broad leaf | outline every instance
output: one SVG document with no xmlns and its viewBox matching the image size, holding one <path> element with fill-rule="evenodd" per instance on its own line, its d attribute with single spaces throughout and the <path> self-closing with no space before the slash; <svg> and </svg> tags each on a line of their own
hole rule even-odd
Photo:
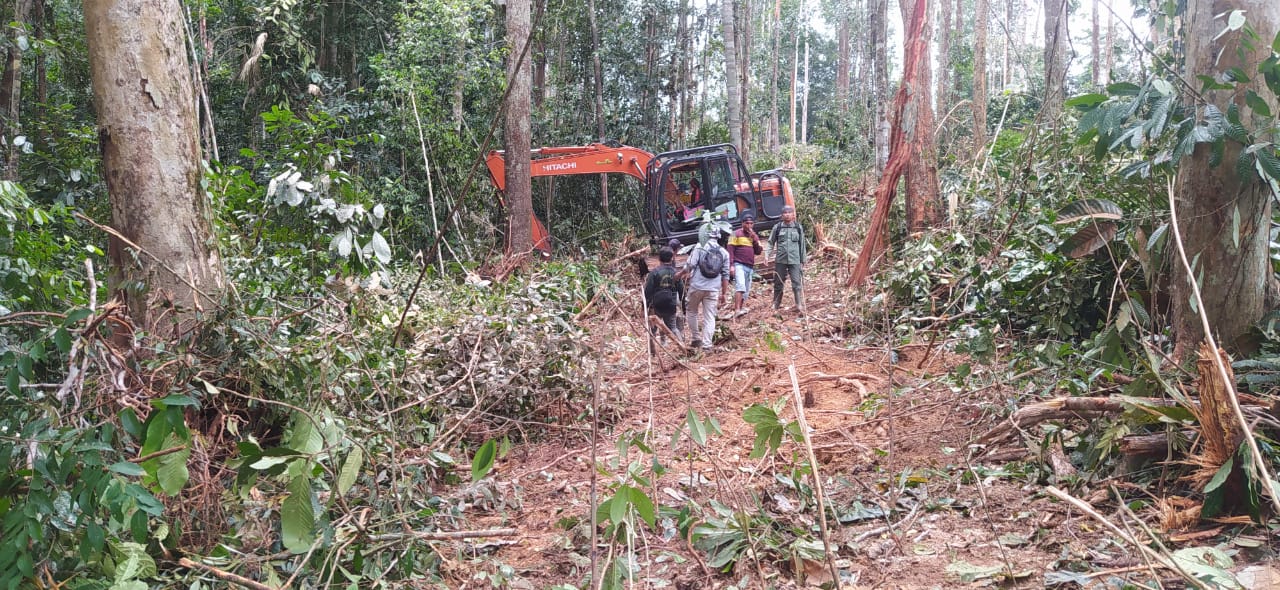
<svg viewBox="0 0 1280 590">
<path fill-rule="evenodd" d="M 314 531 L 315 517 L 312 501 L 311 479 L 303 474 L 292 479 L 288 485 L 289 495 L 283 500 L 280 511 L 281 521 L 281 541 L 285 548 L 297 555 L 308 551 L 315 539 Z"/>
<path fill-rule="evenodd" d="M 339 495 L 345 495 L 354 484 L 358 476 L 363 463 L 363 449 L 356 445 L 348 455 L 337 477 L 336 488 Z"/>
<path fill-rule="evenodd" d="M 1091 223 L 1078 231 L 1064 242 L 1058 250 L 1071 258 L 1080 258 L 1088 255 L 1099 249 L 1116 236 L 1118 228 L 1115 223 L 1108 221 Z"/>
<path fill-rule="evenodd" d="M 190 448 L 185 448 L 181 451 L 170 453 L 159 457 L 156 478 L 161 489 L 170 496 L 175 496 L 181 491 L 190 478 L 187 463 L 190 453 Z M 186 444 L 177 434 L 172 433 L 166 438 L 165 449 Z"/>
<path fill-rule="evenodd" d="M 491 439 L 484 442 L 472 460 L 471 471 L 472 481 L 478 481 L 486 476 L 493 466 L 496 454 L 496 442 Z"/>
<path fill-rule="evenodd" d="M 1123 216 L 1123 211 L 1118 205 L 1111 201 L 1103 199 L 1086 199 L 1070 203 L 1059 211 L 1056 223 L 1061 224 L 1071 223 L 1085 219 L 1121 220 Z"/>
<path fill-rule="evenodd" d="M 689 408 L 687 413 L 686 422 L 689 428 L 690 436 L 698 446 L 705 446 L 706 442 L 706 433 L 703 425 L 692 408 Z"/>
<path fill-rule="evenodd" d="M 1248 90 L 1246 94 L 1246 104 L 1258 115 L 1268 118 L 1272 116 L 1271 109 L 1264 99 L 1253 90 Z"/>
<path fill-rule="evenodd" d="M 381 233 L 375 231 L 370 241 L 370 245 L 376 258 L 383 264 L 389 264 L 392 258 L 392 253 L 388 243 Z"/>
<path fill-rule="evenodd" d="M 1108 98 L 1105 94 L 1092 93 L 1074 96 L 1066 101 L 1064 106 L 1073 107 L 1093 107 L 1106 101 Z"/>
</svg>

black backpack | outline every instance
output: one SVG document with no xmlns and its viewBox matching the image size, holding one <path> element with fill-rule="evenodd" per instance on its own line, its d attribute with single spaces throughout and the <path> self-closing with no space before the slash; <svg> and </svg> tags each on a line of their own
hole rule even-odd
<svg viewBox="0 0 1280 590">
<path fill-rule="evenodd" d="M 656 278 L 656 288 L 649 303 L 650 307 L 659 313 L 667 314 L 676 312 L 678 293 L 677 287 L 678 279 L 674 268 L 663 266 L 653 272 Z"/>
<path fill-rule="evenodd" d="M 703 250 L 698 262 L 698 268 L 703 277 L 710 279 L 720 277 L 724 261 L 720 248 L 716 247 L 709 247 Z"/>
</svg>

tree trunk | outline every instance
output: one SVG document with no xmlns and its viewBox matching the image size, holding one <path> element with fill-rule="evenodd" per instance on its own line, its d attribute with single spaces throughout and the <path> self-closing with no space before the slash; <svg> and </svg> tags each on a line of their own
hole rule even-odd
<svg viewBox="0 0 1280 590">
<path fill-rule="evenodd" d="M 751 90 L 750 63 L 752 36 L 752 13 L 751 0 L 739 0 L 742 4 L 739 12 L 740 18 L 735 20 L 742 21 L 735 28 L 739 34 L 740 42 L 735 46 L 739 57 L 739 73 L 741 133 L 740 155 L 750 169 L 751 158 L 750 91 Z"/>
<path fill-rule="evenodd" d="M 542 106 L 547 96 L 547 54 L 546 33 L 544 29 L 536 32 L 530 56 L 532 63 L 531 83 L 532 95 L 532 108 L 536 110 Z M 546 0 L 537 0 L 532 10 L 536 13 L 543 13 L 546 8 Z M 460 59 L 457 67 L 460 71 L 465 69 L 465 59 Z M 467 35 L 459 35 L 460 39 L 465 40 Z M 465 56 L 465 53 L 459 53 L 458 56 Z"/>
<path fill-rule="evenodd" d="M 906 209 L 908 231 L 917 232 L 934 226 L 938 223 L 939 197 L 934 130 L 934 116 L 931 98 L 931 62 L 928 49 L 931 45 L 931 28 L 928 9 L 930 3 L 925 2 L 926 14 L 921 17 L 924 24 L 919 43 L 927 49 L 919 56 L 920 64 L 915 83 L 910 86 L 906 111 L 902 123 L 906 142 L 911 156 L 906 175 L 907 179 L 904 204 Z M 912 22 L 914 6 L 905 1 L 900 4 L 904 23 Z M 911 45 L 912 39 L 904 39 L 904 46 Z"/>
<path fill-rule="evenodd" d="M 14 9 L 14 26 L 9 28 L 5 65 L 3 76 L 0 80 L 0 135 L 5 141 L 2 177 L 7 180 L 17 181 L 20 147 L 12 141 L 15 136 L 20 135 L 23 45 L 30 44 L 30 25 L 34 0 L 17 0 Z"/>
<path fill-rule="evenodd" d="M 986 54 L 989 5 L 988 0 L 975 0 L 975 39 L 973 59 L 973 92 L 972 101 L 973 123 L 973 134 L 975 150 L 980 150 L 985 147 L 987 140 L 986 132 L 987 128 L 986 113 L 987 109 L 986 68 Z"/>
<path fill-rule="evenodd" d="M 136 324 L 145 329 L 154 329 L 150 311 L 157 306 L 176 306 L 178 314 L 158 313 L 154 319 L 189 320 L 192 313 L 219 303 L 224 286 L 223 270 L 212 231 L 210 205 L 202 188 L 194 87 L 184 39 L 183 12 L 177 0 L 85 0 L 83 8 L 103 170 L 112 209 L 112 224 L 130 244 L 113 235 L 109 242 L 111 291 L 123 298 Z"/>
<path fill-rule="evenodd" d="M 770 83 L 770 112 L 768 146 L 771 151 L 776 151 L 780 145 L 780 121 L 778 108 L 780 44 L 780 16 L 781 0 L 776 0 L 770 30 L 772 45 Z"/>
<path fill-rule="evenodd" d="M 1044 0 L 1045 22 L 1044 26 L 1045 40 L 1044 53 L 1045 75 L 1045 90 L 1042 110 L 1047 120 L 1055 122 L 1062 109 L 1065 98 L 1064 93 L 1068 62 L 1068 0 Z"/>
<path fill-rule="evenodd" d="M 842 126 L 848 114 L 849 106 L 849 101 L 851 58 L 850 42 L 851 32 L 851 19 L 847 9 L 840 8 L 837 45 L 837 59 L 835 88 L 837 108 L 839 114 L 838 118 Z"/>
<path fill-rule="evenodd" d="M 798 83 L 799 67 L 799 41 L 800 35 L 794 35 L 793 58 L 792 62 L 793 68 L 791 79 L 790 104 L 790 143 L 794 145 L 797 143 L 797 97 L 799 82 Z"/>
<path fill-rule="evenodd" d="M 888 74 L 887 37 L 888 0 L 870 0 L 872 4 L 871 28 L 872 32 L 874 81 L 873 85 L 874 119 L 874 130 L 875 158 L 877 177 L 882 176 L 889 156 L 890 124 L 888 103 L 890 95 Z"/>
<path fill-rule="evenodd" d="M 1100 43 L 1101 36 L 1099 10 L 1098 0 L 1091 0 L 1092 31 L 1091 40 L 1091 81 L 1094 87 L 1098 86 L 1101 80 L 1100 71 L 1101 60 Z"/>
<path fill-rule="evenodd" d="M 603 110 L 603 77 L 600 56 L 600 38 L 597 24 L 595 0 L 588 0 L 589 23 L 591 31 L 594 89 L 594 103 L 593 107 L 596 123 L 598 141 L 602 142 L 606 141 L 606 131 Z M 609 217 L 609 205 L 608 178 L 607 174 L 600 174 L 602 212 L 605 217 Z"/>
<path fill-rule="evenodd" d="M 1015 0 L 1006 0 L 1005 5 L 1005 22 L 1003 40 L 1002 83 L 1002 88 L 1007 88 L 1013 83 L 1012 64 L 1012 55 L 1015 49 L 1015 42 L 1018 37 L 1014 34 L 1016 23 Z"/>
<path fill-rule="evenodd" d="M 507 250 L 511 255 L 522 255 L 533 250 L 532 206 L 530 169 L 531 165 L 530 121 L 531 81 L 529 61 L 520 57 L 530 35 L 530 0 L 507 0 L 506 29 L 509 49 L 507 71 L 510 89 L 505 110 L 505 127 L 506 165 L 505 178 L 509 217 Z"/>
<path fill-rule="evenodd" d="M 669 102 L 673 117 L 671 133 L 672 142 L 675 149 L 684 149 L 684 123 L 686 119 L 687 105 L 686 99 L 690 93 L 690 89 L 686 82 L 688 75 L 689 60 L 688 55 L 688 37 L 689 33 L 688 18 L 689 5 L 688 0 L 681 0 L 677 16 L 676 49 L 673 53 L 673 77 L 671 81 L 672 88 Z"/>
<path fill-rule="evenodd" d="M 1250 172 L 1247 178 L 1238 177 L 1234 169 L 1243 147 L 1228 139 L 1219 166 L 1210 167 L 1211 144 L 1198 143 L 1190 158 L 1181 162 L 1177 188 L 1178 217 L 1188 259 L 1195 260 L 1195 269 L 1204 303 L 1203 309 L 1222 346 L 1231 352 L 1249 352 L 1254 346 L 1249 337 L 1252 327 L 1265 312 L 1264 295 L 1271 271 L 1268 255 L 1271 208 L 1269 187 Z M 1280 25 L 1280 4 L 1270 0 L 1190 0 L 1184 20 L 1188 27 L 1186 72 L 1211 75 L 1237 66 L 1246 72 L 1257 72 L 1257 66 L 1269 53 L 1269 42 L 1252 52 L 1241 47 L 1242 33 L 1232 32 L 1214 38 L 1222 28 L 1222 21 L 1213 17 L 1236 10 L 1246 10 L 1249 26 L 1269 37 Z M 1174 261 L 1172 313 L 1178 360 L 1191 359 L 1204 336 L 1198 313 L 1190 306 L 1190 285 L 1180 262 Z M 1235 90 L 1206 90 L 1202 98 L 1225 112 L 1235 102 L 1245 116 L 1254 111 L 1243 104 L 1247 91 L 1252 90 L 1265 97 L 1271 93 L 1262 87 L 1262 76 L 1255 76 L 1250 84 L 1239 83 Z M 1177 256 L 1177 248 L 1167 248 L 1171 256 Z"/>
<path fill-rule="evenodd" d="M 736 47 L 737 34 L 736 29 L 734 0 L 722 0 L 722 34 L 724 46 L 725 72 L 725 82 L 727 97 L 727 117 L 726 121 L 731 137 L 731 143 L 741 149 L 742 145 L 741 125 L 742 126 L 739 66 Z"/>
<path fill-rule="evenodd" d="M 800 112 L 801 121 L 800 144 L 808 144 L 808 137 L 807 133 L 809 113 L 810 83 L 810 48 L 808 36 L 806 36 L 804 47 L 804 80 L 802 94 L 801 114 Z"/>
<path fill-rule="evenodd" d="M 1115 15 L 1114 9 L 1108 9 L 1108 15 L 1105 54 L 1105 70 L 1102 83 L 1106 85 L 1111 83 L 1111 73 L 1113 66 L 1113 49 L 1115 41 L 1114 35 L 1115 31 L 1114 19 Z"/>
<path fill-rule="evenodd" d="M 941 14 L 938 20 L 939 48 L 938 80 L 937 80 L 935 96 L 938 112 L 945 114 L 950 108 L 950 71 L 951 65 L 950 54 L 952 5 L 950 0 L 942 0 L 941 5 Z"/>
</svg>

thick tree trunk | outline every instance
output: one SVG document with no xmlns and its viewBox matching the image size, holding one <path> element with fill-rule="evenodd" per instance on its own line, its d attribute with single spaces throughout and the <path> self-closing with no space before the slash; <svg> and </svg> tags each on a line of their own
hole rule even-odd
<svg viewBox="0 0 1280 590">
<path fill-rule="evenodd" d="M 0 137 L 4 137 L 2 178 L 16 182 L 18 171 L 19 147 L 12 142 L 16 135 L 20 135 L 23 45 L 30 45 L 30 25 L 34 1 L 30 0 L 16 0 L 13 26 L 8 26 L 7 45 L 4 73 L 0 81 Z"/>
<path fill-rule="evenodd" d="M 1044 0 L 1045 20 L 1044 28 L 1045 38 L 1044 54 L 1045 74 L 1045 87 L 1044 100 L 1042 109 L 1047 120 L 1055 121 L 1061 112 L 1065 98 L 1064 93 L 1068 62 L 1069 41 L 1068 34 L 1068 0 Z"/>
<path fill-rule="evenodd" d="M 874 80 L 873 87 L 875 112 L 873 121 L 874 129 L 875 160 L 877 176 L 882 176 L 889 156 L 890 122 L 889 100 L 890 96 L 888 70 L 887 45 L 887 32 L 888 0 L 870 0 L 872 4 L 871 33 L 872 31 Z"/>
<path fill-rule="evenodd" d="M 975 0 L 975 39 L 973 59 L 973 89 L 972 102 L 974 147 L 979 150 L 985 147 L 987 140 L 987 122 L 986 118 L 987 104 L 987 94 L 986 81 L 987 75 L 986 58 L 989 4 L 988 0 Z"/>
<path fill-rule="evenodd" d="M 739 148 L 743 148 L 741 128 L 742 124 L 741 108 L 739 64 L 736 47 L 737 35 L 736 29 L 734 0 L 722 0 L 722 34 L 724 46 L 724 54 L 726 78 L 725 82 L 727 97 L 727 117 L 726 121 L 730 134 L 732 143 Z"/>
<path fill-rule="evenodd" d="M 1234 172 L 1242 147 L 1229 139 L 1219 166 L 1210 167 L 1211 148 L 1209 143 L 1199 143 L 1191 156 L 1180 165 L 1177 199 L 1179 222 L 1188 258 L 1196 261 L 1195 269 L 1209 322 L 1224 348 L 1232 352 L 1253 350 L 1248 335 L 1265 310 L 1264 297 L 1271 270 L 1268 255 L 1271 202 L 1270 188 L 1251 173 L 1243 179 Z M 1280 25 L 1280 4 L 1270 0 L 1190 0 L 1185 18 L 1188 27 L 1186 72 L 1210 74 L 1238 67 L 1247 72 L 1256 72 L 1258 64 L 1269 55 L 1269 43 L 1253 44 L 1260 47 L 1251 53 L 1241 48 L 1242 34 L 1234 31 L 1214 38 L 1222 28 L 1222 21 L 1213 17 L 1236 10 L 1246 10 L 1249 25 L 1268 38 Z M 1178 359 L 1185 360 L 1193 357 L 1204 335 L 1198 313 L 1190 306 L 1190 285 L 1180 262 L 1174 264 L 1172 312 Z M 1267 97 L 1270 93 L 1261 87 L 1263 76 L 1255 76 L 1250 84 L 1240 84 L 1236 90 L 1209 90 L 1201 95 L 1224 112 L 1234 102 L 1244 114 L 1253 112 L 1243 103 L 1248 89 Z M 1173 256 L 1178 256 L 1175 247 L 1166 249 Z"/>
<path fill-rule="evenodd" d="M 507 71 L 510 87 L 505 112 L 505 126 L 506 166 L 505 177 L 508 208 L 508 252 L 516 256 L 533 250 L 533 212 L 531 192 L 531 135 L 530 122 L 531 81 L 529 61 L 520 57 L 530 33 L 530 0 L 508 0 L 506 18 L 507 39 L 509 48 Z"/>
<path fill-rule="evenodd" d="M 905 114 L 902 123 L 906 141 L 911 157 L 907 172 L 905 203 L 908 230 L 912 232 L 924 230 L 937 225 L 939 192 L 937 175 L 933 108 L 931 98 L 931 61 L 928 49 L 931 44 L 932 29 L 928 12 L 929 3 L 925 2 L 926 14 L 921 17 L 924 22 L 920 42 L 926 49 L 920 57 L 920 67 L 917 74 L 917 83 L 912 85 Z M 911 3 L 905 1 L 900 4 L 904 23 L 912 22 L 914 8 Z M 911 45 L 912 39 L 904 39 L 904 45 Z"/>
<path fill-rule="evenodd" d="M 600 56 L 600 37 L 596 17 L 596 9 L 595 0 L 588 0 L 588 8 L 591 37 L 593 66 L 594 98 L 593 108 L 597 130 L 597 140 L 601 142 L 606 141 L 606 132 L 603 108 L 603 77 Z M 609 217 L 609 203 L 608 178 L 607 174 L 600 174 L 602 212 L 605 217 Z"/>
<path fill-rule="evenodd" d="M 112 210 L 112 225 L 130 244 L 113 235 L 109 243 L 111 290 L 123 298 L 137 325 L 154 330 L 151 311 L 158 306 L 177 306 L 177 315 L 157 313 L 156 319 L 186 320 L 194 310 L 207 309 L 219 302 L 224 285 L 222 267 L 211 228 L 210 205 L 201 184 L 195 95 L 184 37 L 183 12 L 177 0 L 85 0 L 83 9 L 103 169 Z"/>
</svg>

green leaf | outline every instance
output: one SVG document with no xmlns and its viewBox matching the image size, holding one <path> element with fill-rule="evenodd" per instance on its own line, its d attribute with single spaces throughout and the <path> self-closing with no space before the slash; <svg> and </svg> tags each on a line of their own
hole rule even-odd
<svg viewBox="0 0 1280 590">
<path fill-rule="evenodd" d="M 294 449 L 303 454 L 312 455 L 319 453 L 323 447 L 323 436 L 316 426 L 311 417 L 300 413 L 295 413 L 291 430 L 289 434 L 287 447 Z"/>
<path fill-rule="evenodd" d="M 1111 201 L 1103 199 L 1086 199 L 1070 203 L 1058 212 L 1057 224 L 1064 224 L 1087 219 L 1096 219 L 1119 220 L 1123 218 L 1123 211 L 1118 205 Z"/>
<path fill-rule="evenodd" d="M 293 553 L 300 554 L 308 551 L 315 540 L 314 530 L 315 524 L 315 516 L 312 500 L 312 491 L 310 478 L 304 474 L 293 478 L 288 485 L 289 494 L 282 503 L 280 511 L 281 521 L 281 540 L 284 547 Z"/>
<path fill-rule="evenodd" d="M 1276 36 L 1273 40 L 1271 47 L 1274 53 L 1280 54 L 1280 32 L 1277 32 Z"/>
<path fill-rule="evenodd" d="M 392 258 L 392 251 L 387 241 L 379 232 L 375 231 L 372 236 L 369 244 L 376 258 L 383 264 L 389 264 Z"/>
<path fill-rule="evenodd" d="M 471 471 L 472 481 L 478 481 L 486 476 L 493 466 L 496 454 L 496 442 L 491 439 L 483 443 L 472 460 Z"/>
<path fill-rule="evenodd" d="M 1237 9 L 1230 12 L 1228 19 L 1228 23 L 1227 28 L 1232 31 L 1236 31 L 1243 27 L 1246 21 L 1245 12 L 1246 11 Z"/>
<path fill-rule="evenodd" d="M 643 520 L 651 527 L 655 526 L 656 518 L 654 505 L 650 498 L 641 490 L 635 487 L 626 486 L 629 503 L 635 507 L 636 511 Z"/>
<path fill-rule="evenodd" d="M 1205 486 L 1203 493 L 1208 494 L 1219 488 L 1227 479 L 1234 465 L 1234 457 L 1229 457 Z"/>
<path fill-rule="evenodd" d="M 190 478 L 187 463 L 190 453 L 189 447 L 182 450 L 164 455 L 158 458 L 159 463 L 156 474 L 157 481 L 163 491 L 170 496 L 175 496 L 180 492 Z M 166 440 L 166 449 L 185 444 L 176 434 L 170 434 Z"/>
<path fill-rule="evenodd" d="M 63 322 L 63 326 L 66 327 L 73 325 L 83 320 L 91 315 L 93 313 L 87 308 L 79 308 L 69 312 Z"/>
<path fill-rule="evenodd" d="M 198 407 L 199 403 L 192 397 L 185 395 L 173 394 L 159 400 L 153 400 L 152 405 L 159 408 L 170 407 Z"/>
<path fill-rule="evenodd" d="M 117 473 L 125 476 L 138 477 L 144 476 L 146 472 L 141 466 L 131 462 L 124 461 L 115 463 L 108 467 L 109 471 Z"/>
<path fill-rule="evenodd" d="M 1125 96 L 1136 96 L 1141 89 L 1138 85 L 1128 82 L 1118 82 L 1108 85 L 1106 88 L 1107 92 L 1112 95 Z"/>
<path fill-rule="evenodd" d="M 1259 163 L 1263 171 L 1273 180 L 1280 181 L 1280 162 L 1275 153 L 1275 146 L 1271 145 L 1267 145 L 1257 151 L 1256 154 Z"/>
<path fill-rule="evenodd" d="M 691 439 L 700 447 L 705 446 L 706 442 L 706 433 L 703 425 L 696 414 L 691 407 L 687 410 L 686 423 L 689 429 Z"/>
<path fill-rule="evenodd" d="M 356 445 L 348 455 L 338 475 L 336 486 L 337 491 L 339 495 L 346 495 L 357 479 L 363 464 L 363 449 Z"/>
<path fill-rule="evenodd" d="M 613 497 L 610 503 L 610 508 L 609 513 L 611 522 L 617 527 L 624 523 L 626 518 L 626 512 L 628 504 L 627 497 L 625 493 L 626 486 L 622 486 Z"/>
<path fill-rule="evenodd" d="M 55 345 L 59 351 L 65 354 L 71 350 L 72 346 L 72 339 L 68 331 L 64 328 L 59 328 L 54 331 L 53 337 Z"/>
<path fill-rule="evenodd" d="M 1246 94 L 1246 104 L 1258 115 L 1269 118 L 1272 116 L 1271 109 L 1264 99 L 1253 90 L 1248 90 Z"/>
<path fill-rule="evenodd" d="M 1076 96 L 1065 101 L 1065 106 L 1072 107 L 1093 107 L 1104 102 L 1109 98 L 1106 95 L 1097 93 L 1090 93 Z"/>
<path fill-rule="evenodd" d="M 144 545 L 132 542 L 112 543 L 111 549 L 116 559 L 114 579 L 116 584 L 142 578 L 151 578 L 157 574 L 157 568 L 153 559 L 147 553 Z"/>
</svg>

